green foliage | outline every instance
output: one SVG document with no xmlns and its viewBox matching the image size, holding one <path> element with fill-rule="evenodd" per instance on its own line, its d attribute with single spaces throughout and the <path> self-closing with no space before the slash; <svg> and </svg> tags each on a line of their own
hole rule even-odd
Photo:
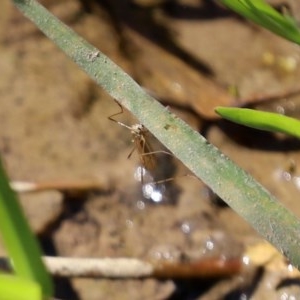
<svg viewBox="0 0 300 300">
<path fill-rule="evenodd" d="M 52 296 L 53 292 L 51 277 L 49 276 L 41 259 L 41 252 L 38 244 L 29 226 L 14 192 L 10 188 L 8 179 L 0 162 L 0 222 L 1 236 L 12 263 L 15 273 L 19 278 L 14 282 L 18 282 L 21 286 L 22 280 L 29 282 L 37 282 L 41 287 L 44 296 Z M 0 278 L 0 288 L 6 288 L 5 283 L 3 278 Z M 19 290 L 20 296 L 27 291 L 30 291 L 30 288 L 25 290 Z M 16 290 L 12 289 L 11 292 L 16 294 Z"/>
<path fill-rule="evenodd" d="M 43 299 L 41 287 L 39 284 L 34 281 L 26 279 L 20 278 L 22 277 L 12 275 L 0 274 L 0 300 L 41 300 Z"/>
<path fill-rule="evenodd" d="M 263 0 L 218 0 L 228 7 L 241 15 L 263 27 L 264 27 L 276 34 L 300 45 L 300 30 L 295 20 L 291 17 L 287 15 L 283 15 L 278 12 L 269 5 Z"/>
<path fill-rule="evenodd" d="M 282 115 L 275 113 L 265 112 L 248 109 L 237 108 L 229 107 L 217 107 L 215 110 L 219 115 L 226 119 L 239 124 L 257 129 L 276 132 L 280 132 L 300 138 L 300 121 L 293 118 Z"/>
</svg>

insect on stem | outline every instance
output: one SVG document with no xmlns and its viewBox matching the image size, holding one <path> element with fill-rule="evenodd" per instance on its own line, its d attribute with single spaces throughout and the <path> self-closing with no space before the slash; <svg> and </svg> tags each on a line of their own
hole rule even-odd
<svg viewBox="0 0 300 300">
<path fill-rule="evenodd" d="M 117 103 L 120 107 L 121 111 L 108 117 L 110 119 L 109 120 L 113 121 L 122 126 L 130 130 L 131 133 L 133 138 L 132 141 L 134 144 L 134 146 L 130 153 L 129 152 L 128 158 L 130 158 L 136 149 L 137 153 L 138 151 L 140 162 L 142 167 L 149 171 L 155 170 L 157 163 L 155 155 L 155 153 L 147 141 L 146 136 L 149 132 L 145 127 L 144 125 L 140 124 L 135 124 L 131 126 L 129 126 L 121 122 L 114 119 L 113 117 L 119 115 L 123 113 L 123 107 L 118 103 Z"/>
<path fill-rule="evenodd" d="M 134 175 L 135 179 L 141 182 L 142 186 L 142 191 L 144 199 L 150 199 L 154 203 L 160 203 L 168 201 L 171 199 L 172 203 L 175 201 L 170 189 L 166 190 L 166 185 L 164 184 L 174 180 L 174 176 L 169 178 L 161 180 L 155 180 L 157 175 L 158 175 L 162 165 L 160 163 L 158 169 L 156 168 L 158 164 L 158 159 L 157 154 L 162 153 L 167 154 L 173 157 L 173 155 L 169 152 L 161 150 L 157 151 L 153 151 L 150 145 L 147 140 L 149 132 L 145 126 L 141 124 L 136 124 L 129 126 L 113 118 L 119 115 L 124 112 L 123 108 L 117 101 L 116 103 L 120 106 L 120 111 L 108 117 L 108 119 L 126 128 L 131 131 L 132 137 L 132 141 L 134 145 L 128 156 L 129 159 L 136 150 L 138 154 L 140 162 L 140 166 L 136 170 Z M 166 160 L 163 161 L 166 163 Z"/>
</svg>

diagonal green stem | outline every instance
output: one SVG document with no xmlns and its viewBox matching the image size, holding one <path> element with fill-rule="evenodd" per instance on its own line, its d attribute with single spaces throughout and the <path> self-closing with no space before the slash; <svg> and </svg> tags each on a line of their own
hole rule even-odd
<svg viewBox="0 0 300 300">
<path fill-rule="evenodd" d="M 185 123 L 144 92 L 141 87 L 97 49 L 88 43 L 54 17 L 35 1 L 29 1 L 14 0 L 14 2 L 27 17 L 34 21 L 36 25 L 99 84 L 104 89 L 123 106 L 129 110 L 168 148 L 193 172 L 200 178 L 237 212 L 253 226 L 256 230 L 285 254 L 295 266 L 300 267 L 299 249 L 300 245 L 300 221 L 284 207 L 266 190 L 250 176 L 212 145 L 208 143 L 206 139 L 193 130 Z"/>
</svg>

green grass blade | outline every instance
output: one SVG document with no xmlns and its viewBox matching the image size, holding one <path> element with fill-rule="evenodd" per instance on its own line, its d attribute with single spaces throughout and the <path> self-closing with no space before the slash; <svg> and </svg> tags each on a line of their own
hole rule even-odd
<svg viewBox="0 0 300 300">
<path fill-rule="evenodd" d="M 287 15 L 283 15 L 279 13 L 264 1 L 262 0 L 220 0 L 224 5 L 241 15 L 278 35 L 298 44 L 300 44 L 300 30 L 295 20 L 291 17 Z"/>
<path fill-rule="evenodd" d="M 43 298 L 41 288 L 39 284 L 34 281 L 29 280 L 21 278 L 16 276 L 4 274 L 0 274 L 0 300 L 42 300 Z"/>
<path fill-rule="evenodd" d="M 266 112 L 249 109 L 228 107 L 217 107 L 215 110 L 219 115 L 226 119 L 239 124 L 250 127 L 262 130 L 275 132 L 279 132 L 294 136 L 300 139 L 300 121 L 293 118 L 278 114 L 269 112 Z"/>
<path fill-rule="evenodd" d="M 141 123 L 145 125 L 163 144 L 195 174 L 200 178 L 226 202 L 245 219 L 263 236 L 284 253 L 295 266 L 300 267 L 300 256 L 299 252 L 300 246 L 300 221 L 255 180 L 212 145 L 207 142 L 207 140 L 151 97 L 132 79 L 102 53 L 53 16 L 34 0 L 27 1 L 13 0 L 19 9 L 29 18 L 73 60 L 84 70 L 105 90 L 123 106 L 133 113 Z"/>
<path fill-rule="evenodd" d="M 12 264 L 16 275 L 22 279 L 26 279 L 30 281 L 34 281 L 41 285 L 44 296 L 52 296 L 53 293 L 52 282 L 46 270 L 41 258 L 41 251 L 36 239 L 33 234 L 25 217 L 15 194 L 10 188 L 8 179 L 0 161 L 0 233 L 6 249 L 12 261 Z"/>
</svg>

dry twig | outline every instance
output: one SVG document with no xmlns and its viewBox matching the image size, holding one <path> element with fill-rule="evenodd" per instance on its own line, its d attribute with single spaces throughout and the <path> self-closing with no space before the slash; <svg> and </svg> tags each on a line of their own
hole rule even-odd
<svg viewBox="0 0 300 300">
<path fill-rule="evenodd" d="M 22 193 L 29 192 L 37 192 L 47 190 L 72 191 L 80 191 L 82 192 L 91 190 L 96 191 L 103 191 L 109 189 L 108 184 L 98 181 L 85 181 L 81 180 L 75 181 L 62 181 L 59 180 L 55 181 L 36 182 L 24 181 L 11 181 L 10 184 L 11 187 L 14 191 Z"/>
<path fill-rule="evenodd" d="M 213 258 L 203 259 L 193 262 L 149 262 L 131 258 L 75 258 L 53 257 L 44 257 L 44 261 L 50 273 L 57 276 L 66 277 L 78 277 L 117 278 L 121 279 L 138 278 L 144 278 L 148 277 L 157 278 L 215 278 L 232 276 L 240 273 L 242 269 L 242 263 L 240 258 L 232 259 Z M 0 258 L 0 269 L 9 269 L 9 261 L 5 258 Z"/>
</svg>

